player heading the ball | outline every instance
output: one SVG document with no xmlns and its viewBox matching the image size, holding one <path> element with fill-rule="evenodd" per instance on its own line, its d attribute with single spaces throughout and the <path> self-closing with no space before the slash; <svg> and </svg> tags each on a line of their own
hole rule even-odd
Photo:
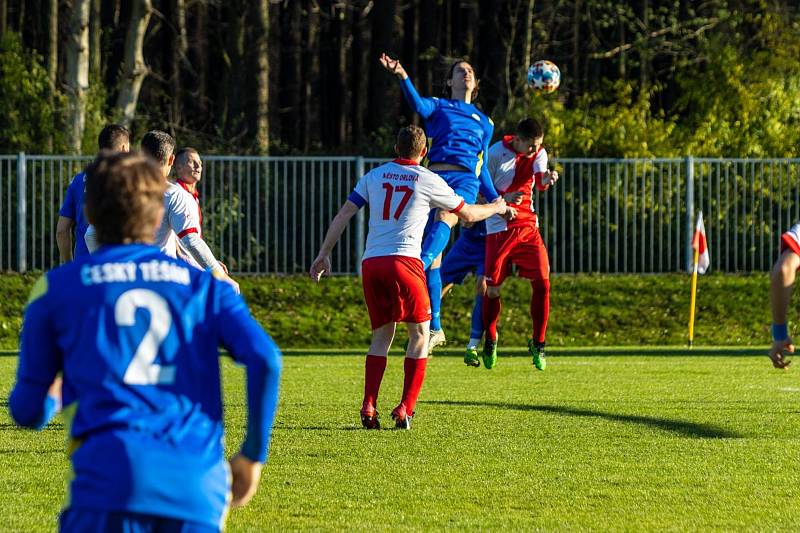
<svg viewBox="0 0 800 533">
<path fill-rule="evenodd" d="M 494 201 L 499 197 L 484 163 L 486 159 L 495 125 L 474 103 L 478 92 L 479 81 L 471 64 L 463 59 L 452 63 L 443 84 L 442 97 L 421 97 L 414 86 L 400 61 L 383 54 L 379 60 L 383 67 L 399 79 L 401 90 L 410 107 L 424 119 L 426 132 L 431 141 L 429 157 L 429 168 L 439 174 L 452 189 L 468 203 L 475 204 L 479 190 L 488 202 Z M 451 229 L 458 222 L 458 218 L 444 209 L 432 214 L 425 231 L 421 258 L 427 274 L 427 284 L 432 310 L 430 348 L 446 342 L 440 318 L 442 282 L 440 269 L 442 253 L 449 242 Z"/>
<path fill-rule="evenodd" d="M 245 303 L 229 284 L 162 253 L 152 242 L 157 227 L 161 224 L 166 183 L 159 168 L 149 159 L 133 154 L 100 155 L 87 169 L 86 212 L 101 245 L 99 249 L 47 273 L 35 283 L 25 313 L 17 380 L 9 400 L 10 414 L 20 426 L 43 428 L 62 402 L 69 440 L 68 449 L 72 465 L 68 503 L 60 518 L 61 531 L 221 531 L 230 504 L 244 506 L 254 494 L 267 453 L 277 402 L 281 359 L 276 345 L 251 315 Z M 234 360 L 246 366 L 248 415 L 245 441 L 229 463 L 224 460 L 222 395 L 218 346 L 224 346 Z M 75 302 L 80 301 L 80 312 L 75 312 Z"/>
<path fill-rule="evenodd" d="M 440 208 L 470 222 L 482 220 L 496 214 L 513 216 L 513 210 L 501 199 L 491 204 L 469 205 L 438 175 L 419 165 L 427 151 L 425 133 L 417 126 L 406 126 L 399 131 L 395 148 L 398 158 L 372 170 L 362 177 L 331 223 L 319 252 L 310 269 L 312 280 L 319 281 L 322 275 L 331 272 L 330 254 L 353 215 L 366 204 L 371 204 L 367 241 L 362 264 L 362 283 L 372 329 L 372 342 L 366 357 L 364 394 L 361 411 L 362 424 L 368 429 L 380 428 L 377 407 L 378 394 L 397 323 L 407 322 L 409 338 L 404 367 L 405 377 L 401 401 L 391 412 L 398 428 L 410 429 L 415 406 L 425 375 L 430 319 L 430 305 L 425 284 L 425 275 L 420 257 L 423 230 L 431 208 Z"/>
</svg>

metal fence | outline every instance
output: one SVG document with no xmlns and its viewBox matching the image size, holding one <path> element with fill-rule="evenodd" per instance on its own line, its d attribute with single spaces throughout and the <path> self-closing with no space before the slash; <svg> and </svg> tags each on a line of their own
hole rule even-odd
<svg viewBox="0 0 800 533">
<path fill-rule="evenodd" d="M 800 217 L 800 159 L 713 159 L 688 157 L 671 159 L 562 159 L 551 163 L 561 174 L 561 181 L 549 191 L 536 194 L 535 203 L 554 272 L 594 272 L 647 273 L 683 271 L 691 258 L 690 244 L 694 212 L 703 209 L 713 269 L 730 272 L 768 269 L 776 256 L 781 232 Z M 204 156 L 203 178 L 199 186 L 203 215 L 204 237 L 218 257 L 235 273 L 304 273 L 315 256 L 328 225 L 360 175 L 386 160 L 355 157 L 254 157 Z M 54 228 L 67 186 L 90 157 L 20 155 L 0 156 L 0 270 L 46 270 L 59 263 Z M 335 274 L 357 273 L 365 239 L 367 214 L 361 209 L 355 222 L 349 226 L 331 257 Z"/>
</svg>

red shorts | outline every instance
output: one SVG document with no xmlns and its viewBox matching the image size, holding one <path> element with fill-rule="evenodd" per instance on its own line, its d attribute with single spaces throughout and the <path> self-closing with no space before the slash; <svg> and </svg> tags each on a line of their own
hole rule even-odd
<svg viewBox="0 0 800 533">
<path fill-rule="evenodd" d="M 362 263 L 362 283 L 372 329 L 376 329 L 388 323 L 402 322 L 421 323 L 431 320 L 430 302 L 426 285 L 426 278 L 421 259 L 404 256 L 396 255 L 367 258 Z"/>
<path fill-rule="evenodd" d="M 487 235 L 486 240 L 485 269 L 484 273 L 490 286 L 497 286 L 501 284 L 510 272 L 511 262 L 519 267 L 519 276 L 531 280 L 543 280 L 549 278 L 549 261 L 547 251 L 538 229 L 532 225 L 526 225 L 510 228 L 501 232 Z"/>
</svg>

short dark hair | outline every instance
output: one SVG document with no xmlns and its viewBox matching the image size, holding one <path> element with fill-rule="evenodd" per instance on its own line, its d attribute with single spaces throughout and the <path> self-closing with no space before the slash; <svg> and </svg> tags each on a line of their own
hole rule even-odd
<svg viewBox="0 0 800 533">
<path fill-rule="evenodd" d="M 400 129 L 397 136 L 396 145 L 397 155 L 402 158 L 410 159 L 414 159 L 418 157 L 426 145 L 427 138 L 423 129 L 414 125 L 410 125 Z"/>
<path fill-rule="evenodd" d="M 543 128 L 539 122 L 532 118 L 527 118 L 522 120 L 517 124 L 515 134 L 521 138 L 533 140 L 544 136 L 544 132 Z"/>
<path fill-rule="evenodd" d="M 111 124 L 104 127 L 101 131 L 98 137 L 98 144 L 99 150 L 106 150 L 121 151 L 122 145 L 130 143 L 130 133 L 127 128 L 121 125 Z"/>
<path fill-rule="evenodd" d="M 175 159 L 176 163 L 183 164 L 187 155 L 190 154 L 195 154 L 199 156 L 199 152 L 195 148 L 189 147 L 183 147 L 175 153 Z"/>
<path fill-rule="evenodd" d="M 152 222 L 156 222 L 158 213 L 162 206 L 166 183 L 159 169 L 153 161 L 139 154 L 107 151 L 102 151 L 86 170 L 85 207 L 89 221 L 95 226 L 98 242 L 105 244 L 114 244 L 131 242 L 152 241 L 156 230 Z"/>
<path fill-rule="evenodd" d="M 145 134 L 141 141 L 141 150 L 162 165 L 167 164 L 170 155 L 172 155 L 176 144 L 175 139 L 167 133 L 159 130 L 152 130 Z"/>
</svg>

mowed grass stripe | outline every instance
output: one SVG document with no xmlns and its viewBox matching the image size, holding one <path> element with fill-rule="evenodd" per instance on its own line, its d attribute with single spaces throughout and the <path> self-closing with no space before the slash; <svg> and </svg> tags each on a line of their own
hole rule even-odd
<svg viewBox="0 0 800 533">
<path fill-rule="evenodd" d="M 285 373 L 270 460 L 260 490 L 250 507 L 232 512 L 228 531 L 307 529 L 349 529 L 414 530 L 447 529 L 606 530 L 795 529 L 800 504 L 793 496 L 800 479 L 800 466 L 794 455 L 800 433 L 800 375 L 772 370 L 766 357 L 693 357 L 650 355 L 550 357 L 547 372 L 536 372 L 525 357 L 502 357 L 494 370 L 466 368 L 457 357 L 433 358 L 411 433 L 388 429 L 369 433 L 359 428 L 358 411 L 362 389 L 363 355 L 285 357 Z M 67 463 L 63 450 L 63 428 L 59 423 L 39 434 L 13 429 L 3 402 L 0 425 L 0 487 L 13 496 L 0 500 L 5 530 L 53 529 L 63 497 Z M 229 446 L 241 442 L 245 418 L 243 370 L 224 363 Z M 391 357 L 378 405 L 386 425 L 402 388 L 402 356 Z M 0 359 L 2 390 L 9 391 L 17 362 L 12 357 Z"/>
</svg>

